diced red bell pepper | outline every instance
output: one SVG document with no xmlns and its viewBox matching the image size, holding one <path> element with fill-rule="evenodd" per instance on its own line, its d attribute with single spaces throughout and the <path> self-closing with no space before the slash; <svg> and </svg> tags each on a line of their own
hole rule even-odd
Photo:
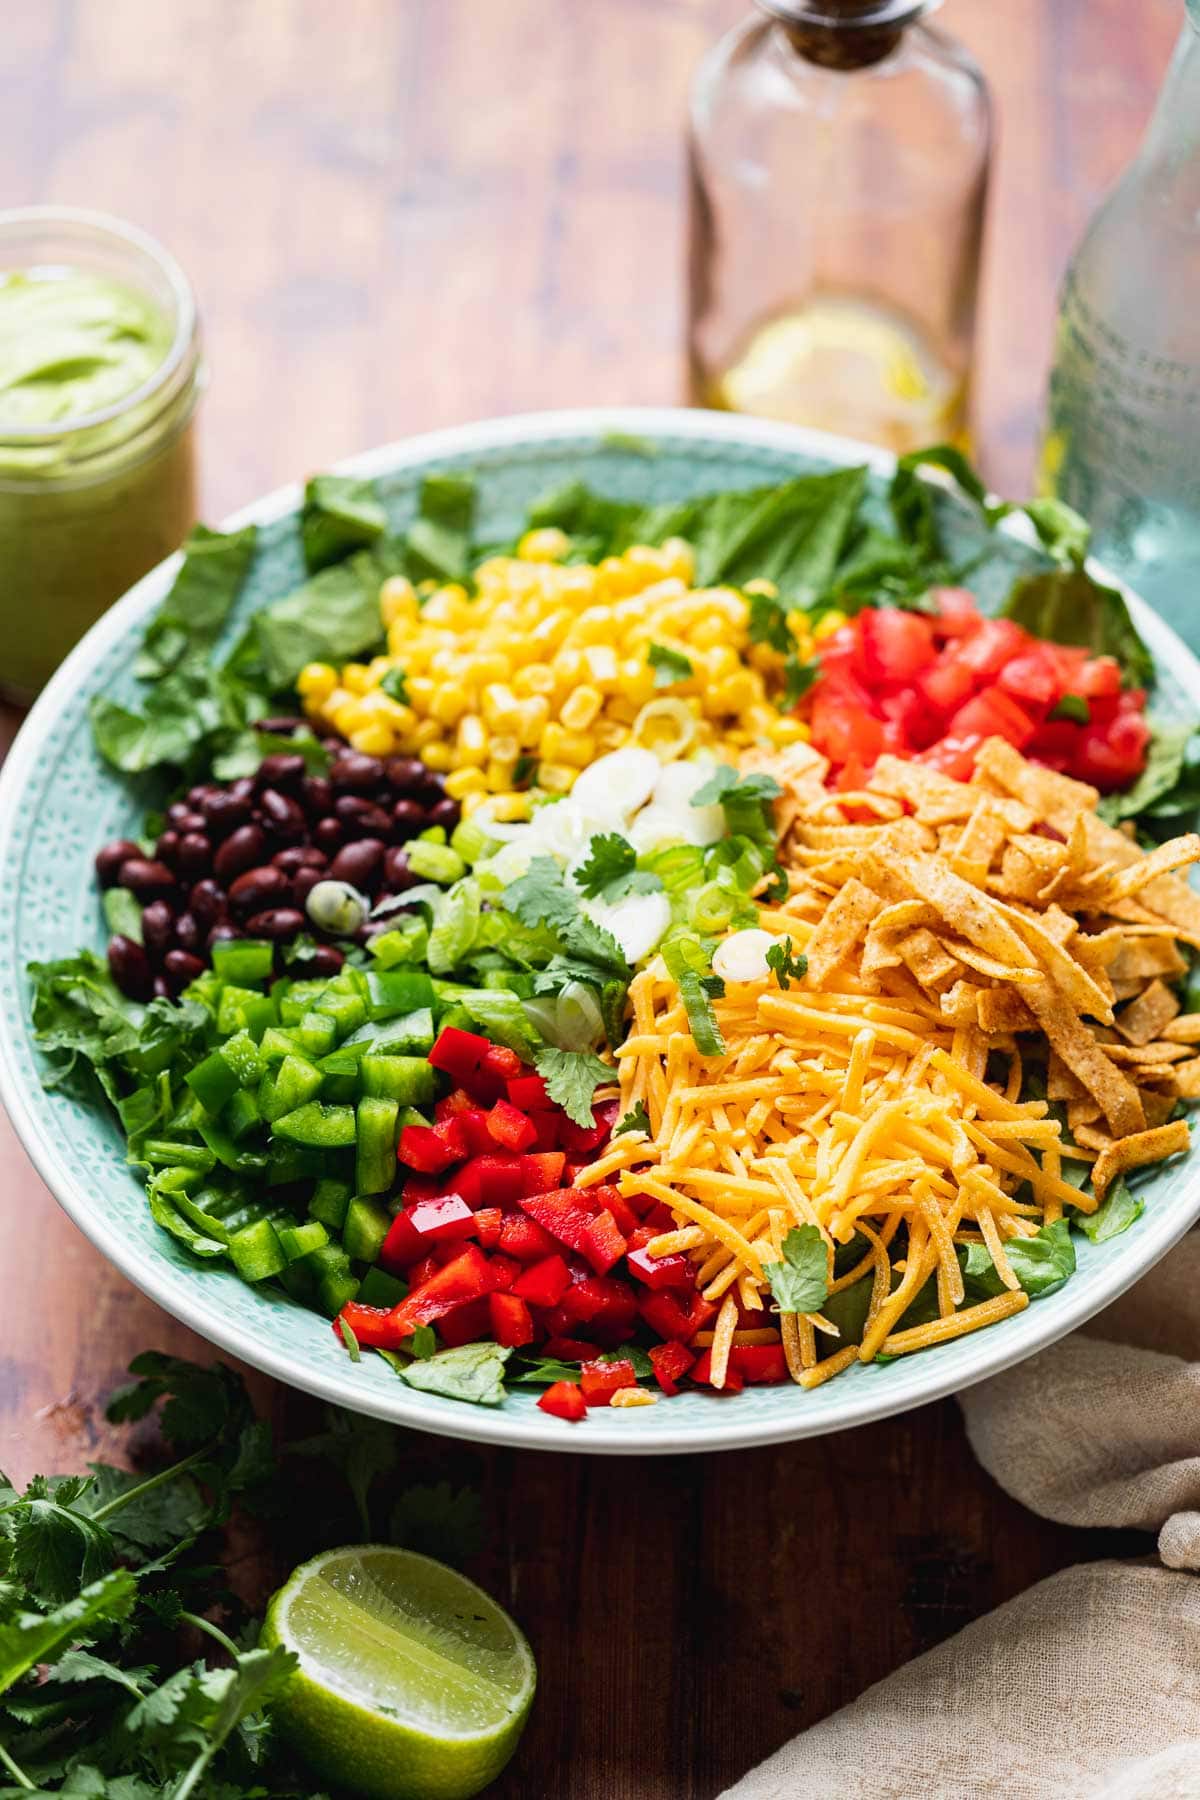
<svg viewBox="0 0 1200 1800">
<path fill-rule="evenodd" d="M 522 1272 L 522 1264 L 517 1260 L 500 1253 L 493 1253 L 489 1259 L 493 1288 L 497 1291 L 506 1291 L 511 1289 Z"/>
<path fill-rule="evenodd" d="M 628 1340 L 635 1326 L 637 1310 L 634 1294 L 627 1284 L 611 1276 L 589 1276 L 574 1282 L 564 1294 L 555 1314 L 561 1313 L 568 1332 L 572 1326 L 583 1325 L 599 1342 L 616 1343 Z"/>
<path fill-rule="evenodd" d="M 572 1283 L 566 1263 L 559 1254 L 551 1254 L 526 1269 L 514 1282 L 512 1292 L 523 1300 L 539 1307 L 555 1307 Z"/>
<path fill-rule="evenodd" d="M 513 1206 L 525 1196 L 557 1188 L 565 1159 L 561 1152 L 518 1154 L 495 1149 L 491 1154 L 472 1156 L 452 1177 L 454 1188 L 473 1206 L 488 1205 Z"/>
<path fill-rule="evenodd" d="M 474 1214 L 475 1227 L 480 1245 L 486 1250 L 493 1250 L 499 1245 L 504 1219 L 501 1209 L 496 1206 L 478 1209 Z"/>
<path fill-rule="evenodd" d="M 557 1241 L 537 1223 L 522 1213 L 514 1213 L 504 1219 L 501 1229 L 500 1240 L 501 1250 L 523 1262 L 534 1263 L 556 1253 L 558 1249 Z"/>
<path fill-rule="evenodd" d="M 771 1384 L 785 1381 L 788 1374 L 785 1354 L 781 1344 L 735 1345 L 731 1350 L 730 1359 L 743 1381 L 749 1384 Z"/>
<path fill-rule="evenodd" d="M 659 1386 L 670 1397 L 678 1392 L 678 1384 L 696 1362 L 693 1353 L 683 1344 L 677 1341 L 671 1341 L 652 1346 L 649 1354 Z"/>
<path fill-rule="evenodd" d="M 540 1409 L 553 1416 L 575 1423 L 586 1416 L 587 1405 L 580 1386 L 573 1382 L 563 1380 L 551 1384 L 540 1397 L 537 1404 Z"/>
<path fill-rule="evenodd" d="M 582 1252 L 598 1274 L 605 1274 L 625 1255 L 626 1241 L 610 1211 L 603 1208 L 589 1223 L 583 1234 Z"/>
<path fill-rule="evenodd" d="M 566 1336 L 559 1335 L 548 1338 L 542 1349 L 546 1357 L 562 1361 L 584 1361 L 593 1359 L 596 1345 Z"/>
<path fill-rule="evenodd" d="M 439 1174 L 467 1154 L 467 1142 L 465 1134 L 455 1118 L 436 1126 L 406 1126 L 402 1129 L 398 1149 L 399 1161 L 422 1174 Z"/>
<path fill-rule="evenodd" d="M 640 1223 L 627 1236 L 627 1251 L 631 1252 L 644 1249 L 657 1238 L 662 1235 L 655 1225 Z"/>
<path fill-rule="evenodd" d="M 463 1088 L 456 1088 L 436 1102 L 434 1109 L 434 1122 L 439 1123 L 474 1108 L 475 1104 L 470 1095 Z"/>
<path fill-rule="evenodd" d="M 446 1190 L 444 1183 L 427 1176 L 417 1175 L 407 1175 L 404 1181 L 401 1193 L 404 1204 L 409 1207 L 421 1201 L 444 1198 Z"/>
<path fill-rule="evenodd" d="M 428 1056 L 428 1061 L 435 1068 L 451 1076 L 459 1086 L 470 1092 L 472 1087 L 471 1079 L 477 1072 L 492 1046 L 486 1038 L 454 1027 L 443 1027 Z"/>
<path fill-rule="evenodd" d="M 501 1148 L 513 1151 L 531 1150 L 536 1141 L 537 1133 L 534 1125 L 527 1115 L 506 1099 L 498 1099 L 488 1114 L 488 1129 L 492 1137 Z"/>
<path fill-rule="evenodd" d="M 638 1385 L 636 1375 L 631 1363 L 624 1361 L 600 1362 L 583 1362 L 581 1370 L 581 1386 L 584 1399 L 588 1406 L 606 1406 L 610 1404 L 613 1394 L 622 1389 Z"/>
<path fill-rule="evenodd" d="M 653 1289 L 671 1288 L 680 1289 L 694 1289 L 694 1269 L 686 1257 L 681 1254 L 673 1254 L 656 1258 L 644 1249 L 630 1249 L 627 1256 L 628 1268 L 637 1278 Z"/>
<path fill-rule="evenodd" d="M 391 1309 L 376 1307 L 352 1301 L 344 1306 L 333 1322 L 334 1335 L 340 1343 L 344 1343 L 338 1324 L 344 1320 L 360 1346 L 395 1350 L 399 1348 L 404 1336 L 396 1327 Z"/>
<path fill-rule="evenodd" d="M 552 1191 L 560 1186 L 566 1160 L 563 1151 L 526 1153 L 520 1158 L 526 1195 Z"/>
<path fill-rule="evenodd" d="M 711 1351 L 706 1349 L 690 1371 L 692 1379 L 702 1385 L 712 1386 Z M 744 1379 L 731 1355 L 722 1389 L 713 1391 L 728 1393 L 736 1393 L 741 1391 L 744 1385 Z"/>
<path fill-rule="evenodd" d="M 542 1110 L 530 1112 L 529 1116 L 535 1131 L 534 1149 L 538 1152 L 550 1152 L 560 1149 L 560 1131 L 561 1115 L 555 1111 Z"/>
<path fill-rule="evenodd" d="M 419 1201 L 416 1205 L 404 1208 L 392 1221 L 380 1251 L 379 1260 L 388 1272 L 403 1271 L 427 1253 L 433 1244 L 473 1236 L 476 1229 L 475 1216 L 468 1205 L 456 1194 L 440 1199 Z"/>
<path fill-rule="evenodd" d="M 637 1300 L 637 1310 L 643 1319 L 662 1339 L 689 1342 L 697 1330 L 703 1329 L 715 1315 L 717 1308 L 694 1292 L 686 1309 L 674 1293 L 662 1290 L 640 1295 Z"/>
<path fill-rule="evenodd" d="M 588 1127 L 579 1126 L 564 1116 L 560 1132 L 561 1143 L 568 1152 L 585 1152 L 597 1150 L 607 1139 L 617 1119 L 620 1104 L 616 1102 L 606 1102 L 593 1108 L 593 1124 Z"/>
<path fill-rule="evenodd" d="M 490 1044 L 483 1059 L 483 1067 L 492 1074 L 502 1077 L 505 1083 L 521 1075 L 523 1066 L 518 1055 L 508 1047 L 496 1044 Z"/>
<path fill-rule="evenodd" d="M 507 1081 L 507 1097 L 513 1105 L 526 1112 L 552 1110 L 556 1104 L 550 1099 L 543 1077 L 535 1073 L 523 1073 Z"/>
<path fill-rule="evenodd" d="M 418 1325 L 433 1323 L 455 1308 L 484 1297 L 493 1290 L 493 1281 L 487 1260 L 475 1244 L 469 1244 L 460 1254 L 412 1290 L 391 1314 L 404 1335 L 409 1335 Z"/>
<path fill-rule="evenodd" d="M 444 1265 L 442 1260 L 435 1252 L 431 1252 L 407 1270 L 407 1278 L 411 1290 L 419 1287 L 440 1269 Z"/>
<path fill-rule="evenodd" d="M 467 1153 L 474 1155 L 495 1153 L 496 1141 L 490 1132 L 488 1123 L 489 1113 L 483 1108 L 473 1104 L 457 1115 L 467 1140 Z"/>
<path fill-rule="evenodd" d="M 446 1348 L 456 1348 L 468 1343 L 475 1342 L 489 1338 L 492 1334 L 491 1316 L 489 1306 L 491 1296 L 459 1306 L 438 1321 L 438 1334 Z"/>
<path fill-rule="evenodd" d="M 525 1300 L 510 1293 L 493 1293 L 488 1300 L 491 1329 L 496 1342 L 503 1347 L 518 1348 L 533 1341 L 535 1334 L 532 1318 Z"/>
<path fill-rule="evenodd" d="M 566 1189 L 557 1192 L 526 1196 L 521 1201 L 522 1210 L 563 1243 L 583 1256 L 600 1276 L 607 1273 L 625 1253 L 625 1241 L 609 1211 L 601 1205 L 597 1211 L 597 1197 L 604 1194 L 604 1188 L 590 1190 Z"/>
<path fill-rule="evenodd" d="M 614 1219 L 623 1237 L 628 1240 L 633 1233 L 640 1229 L 639 1217 L 630 1206 L 624 1195 L 615 1187 L 606 1186 L 603 1191 L 605 1198 L 603 1203 Z"/>
</svg>

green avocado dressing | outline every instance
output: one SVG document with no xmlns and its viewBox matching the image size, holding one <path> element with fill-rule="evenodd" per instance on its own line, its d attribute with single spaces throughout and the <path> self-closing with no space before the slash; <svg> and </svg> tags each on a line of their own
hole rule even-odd
<svg viewBox="0 0 1200 1800">
<path fill-rule="evenodd" d="M 168 318 L 145 296 L 106 277 L 79 270 L 14 273 L 0 279 L 0 430 L 33 428 L 72 422 L 124 400 L 148 380 L 163 363 L 173 338 Z"/>
</svg>

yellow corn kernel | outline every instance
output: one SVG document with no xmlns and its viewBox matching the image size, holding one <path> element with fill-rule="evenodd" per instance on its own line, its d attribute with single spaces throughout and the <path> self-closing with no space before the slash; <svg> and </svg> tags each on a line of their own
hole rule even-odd
<svg viewBox="0 0 1200 1800">
<path fill-rule="evenodd" d="M 605 753 L 620 747 L 626 742 L 629 734 L 628 725 L 612 718 L 601 718 L 596 724 L 594 734 L 598 753 Z"/>
<path fill-rule="evenodd" d="M 548 697 L 554 693 L 556 685 L 555 673 L 551 666 L 543 662 L 534 661 L 517 671 L 513 678 L 513 689 L 518 695 Z"/>
<path fill-rule="evenodd" d="M 438 687 L 429 704 L 430 716 L 446 727 L 454 727 L 468 708 L 468 697 L 460 685 L 447 683 Z"/>
<path fill-rule="evenodd" d="M 407 578 L 402 576 L 393 576 L 384 581 L 380 594 L 380 611 L 383 624 L 389 627 L 401 619 L 415 621 L 419 613 L 419 605 L 415 589 Z"/>
<path fill-rule="evenodd" d="M 484 772 L 488 789 L 491 793 L 506 793 L 512 789 L 514 777 L 514 762 L 492 758 L 488 763 Z"/>
<path fill-rule="evenodd" d="M 570 548 L 570 539 L 559 528 L 544 528 L 528 531 L 517 544 L 517 557 L 526 561 L 554 563 L 560 561 Z"/>
<path fill-rule="evenodd" d="M 695 561 L 693 547 L 685 540 L 678 537 L 667 538 L 661 548 L 660 553 L 667 565 L 668 574 L 682 581 L 685 585 L 690 586 L 694 578 Z"/>
<path fill-rule="evenodd" d="M 753 674 L 747 670 L 742 670 L 721 682 L 707 698 L 706 710 L 711 714 L 715 712 L 739 714 L 746 708 L 754 704 L 759 697 L 761 690 Z"/>
<path fill-rule="evenodd" d="M 357 694 L 365 693 L 371 684 L 368 667 L 354 662 L 345 664 L 341 673 L 341 685 L 352 693 Z"/>
<path fill-rule="evenodd" d="M 444 740 L 443 728 L 433 719 L 425 718 L 419 720 L 412 732 L 412 740 L 414 748 L 422 752 L 430 745 Z"/>
<path fill-rule="evenodd" d="M 755 578 L 745 584 L 744 591 L 748 594 L 761 595 L 770 598 L 777 598 L 779 589 L 775 583 L 765 578 Z"/>
<path fill-rule="evenodd" d="M 422 611 L 423 619 L 434 624 L 453 626 L 465 624 L 470 603 L 466 591 L 460 584 L 451 583 L 438 588 L 426 601 Z"/>
<path fill-rule="evenodd" d="M 406 689 L 408 696 L 408 702 L 417 713 L 424 715 L 429 713 L 434 698 L 439 689 L 439 684 L 427 676 L 408 675 L 406 682 Z"/>
<path fill-rule="evenodd" d="M 352 697 L 348 697 L 337 706 L 328 708 L 326 715 L 337 732 L 348 738 L 352 732 L 368 721 L 363 717 L 358 702 Z"/>
<path fill-rule="evenodd" d="M 554 660 L 553 669 L 555 691 L 563 695 L 586 678 L 585 668 L 580 650 L 568 647 L 560 651 Z"/>
<path fill-rule="evenodd" d="M 847 623 L 847 616 L 840 609 L 832 609 L 812 628 L 811 633 L 814 641 L 822 641 L 832 635 Z"/>
<path fill-rule="evenodd" d="M 550 762 L 540 762 L 537 773 L 538 783 L 547 793 L 568 793 L 580 773 L 579 769 Z"/>
<path fill-rule="evenodd" d="M 349 742 L 354 750 L 373 756 L 385 756 L 391 753 L 395 746 L 394 734 L 389 726 L 381 720 L 375 720 L 349 734 Z"/>
<path fill-rule="evenodd" d="M 491 817 L 498 823 L 521 822 L 529 818 L 529 800 L 526 794 L 519 792 L 511 792 L 498 795 L 490 808 Z"/>
<path fill-rule="evenodd" d="M 522 751 L 518 738 L 511 734 L 497 734 L 492 737 L 489 746 L 490 759 L 503 763 L 514 764 Z"/>
<path fill-rule="evenodd" d="M 455 742 L 457 763 L 481 767 L 486 762 L 488 753 L 488 738 L 483 722 L 477 715 L 467 714 L 460 720 Z"/>
<path fill-rule="evenodd" d="M 540 754 L 549 761 L 583 766 L 594 758 L 595 740 L 591 733 L 568 731 L 558 724 L 550 723 L 544 731 L 540 743 Z"/>
<path fill-rule="evenodd" d="M 460 801 L 473 794 L 484 794 L 487 790 L 487 783 L 483 773 L 478 767 L 459 767 L 446 776 L 446 791 L 449 796 Z"/>
<path fill-rule="evenodd" d="M 516 734 L 521 747 L 525 748 L 537 744 L 541 733 L 549 718 L 550 708 L 548 700 L 538 694 L 518 704 L 518 722 Z"/>
<path fill-rule="evenodd" d="M 302 669 L 297 680 L 297 690 L 303 698 L 323 702 L 334 692 L 338 684 L 336 671 L 330 665 L 315 662 L 307 665 Z"/>
<path fill-rule="evenodd" d="M 483 652 L 464 658 L 468 678 L 481 689 L 490 684 L 506 682 L 512 672 L 508 656 L 499 652 Z"/>
<path fill-rule="evenodd" d="M 463 816 L 468 818 L 488 799 L 487 792 L 471 793 L 464 797 L 460 803 Z"/>
<path fill-rule="evenodd" d="M 422 746 L 422 758 L 429 767 L 439 772 L 446 773 L 454 767 L 453 752 L 452 746 L 445 742 L 434 741 Z"/>
<path fill-rule="evenodd" d="M 629 575 L 636 577 L 638 586 L 643 588 L 650 582 L 657 582 L 667 577 L 671 573 L 670 560 L 660 549 L 644 545 L 633 545 L 624 553 L 623 562 Z"/>
<path fill-rule="evenodd" d="M 769 728 L 768 734 L 774 744 L 781 748 L 799 742 L 807 741 L 810 735 L 808 727 L 798 719 L 787 715 L 782 715 L 777 717 Z"/>
<path fill-rule="evenodd" d="M 608 642 L 590 645 L 583 653 L 583 661 L 591 683 L 601 688 L 614 686 L 618 679 L 618 660 L 616 652 Z"/>
<path fill-rule="evenodd" d="M 484 687 L 481 697 L 481 711 L 485 723 L 493 732 L 512 733 L 519 728 L 520 716 L 517 699 L 510 687 L 502 682 L 494 682 Z"/>
<path fill-rule="evenodd" d="M 620 665 L 619 672 L 621 698 L 639 707 L 654 696 L 654 672 L 644 659 L 629 659 Z"/>
<path fill-rule="evenodd" d="M 699 620 L 689 633 L 688 646 L 703 650 L 708 650 L 717 648 L 727 643 L 730 635 L 728 621 L 715 614 Z"/>
<path fill-rule="evenodd" d="M 571 731 L 583 731 L 593 724 L 603 704 L 603 697 L 597 688 L 585 684 L 574 691 L 560 709 L 560 722 Z"/>
<path fill-rule="evenodd" d="M 554 591 L 557 598 L 575 610 L 589 603 L 602 592 L 598 581 L 598 571 L 590 565 L 576 565 L 555 571 Z"/>
</svg>

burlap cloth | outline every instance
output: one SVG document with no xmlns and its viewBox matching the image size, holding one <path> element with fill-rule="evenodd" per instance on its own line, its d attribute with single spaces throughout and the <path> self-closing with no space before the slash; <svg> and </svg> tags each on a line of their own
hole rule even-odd
<svg viewBox="0 0 1200 1800">
<path fill-rule="evenodd" d="M 948 1800 L 980 1796 L 1038 1800 L 1196 1800 L 1200 1795 L 1200 1418 L 1200 1232 L 1193 1233 L 1126 1295 L 1081 1331 L 1036 1357 L 960 1396 L 970 1441 L 982 1464 L 1009 1493 L 1040 1514 L 1078 1526 L 1141 1528 L 1158 1532 L 1157 1559 L 1133 1563 L 1105 1561 L 1068 1569 L 1039 1584 L 867 1691 L 856 1701 L 795 1739 L 728 1790 L 722 1800 Z"/>
</svg>

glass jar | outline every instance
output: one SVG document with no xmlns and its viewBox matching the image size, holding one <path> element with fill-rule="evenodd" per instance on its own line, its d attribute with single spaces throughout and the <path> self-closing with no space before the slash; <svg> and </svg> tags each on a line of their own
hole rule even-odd
<svg viewBox="0 0 1200 1800">
<path fill-rule="evenodd" d="M 65 654 L 111 603 L 182 541 L 196 519 L 194 416 L 204 377 L 197 312 L 191 289 L 175 261 L 147 235 L 113 218 L 49 206 L 0 213 L 0 689 L 25 701 L 43 685 Z"/>
<path fill-rule="evenodd" d="M 1200 650 L 1200 261 L 1200 0 L 1189 0 L 1181 36 L 1155 112 L 1135 158 L 1094 216 L 1072 259 L 1062 287 L 1038 484 L 1082 512 L 1092 525 L 1094 551 L 1126 577 L 1193 646 Z"/>
<path fill-rule="evenodd" d="M 937 441 L 964 440 L 991 132 L 990 107 L 984 78 L 965 50 L 920 21 L 932 0 L 757 0 L 763 13 L 736 27 L 703 61 L 693 87 L 689 138 L 690 189 L 689 354 L 693 403 L 770 416 L 863 438 L 901 452 Z"/>
</svg>

